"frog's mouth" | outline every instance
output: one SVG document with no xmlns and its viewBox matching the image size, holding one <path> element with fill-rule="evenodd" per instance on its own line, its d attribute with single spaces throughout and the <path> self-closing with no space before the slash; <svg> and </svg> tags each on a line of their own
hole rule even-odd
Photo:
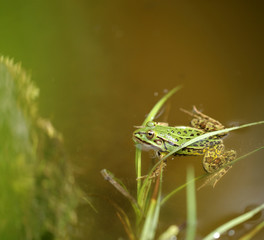
<svg viewBox="0 0 264 240">
<path fill-rule="evenodd" d="M 137 149 L 138 148 L 144 150 L 148 150 L 153 149 L 158 151 L 162 151 L 162 149 L 156 146 L 145 141 L 138 137 L 134 134 L 133 136 L 133 140 L 135 141 Z"/>
</svg>

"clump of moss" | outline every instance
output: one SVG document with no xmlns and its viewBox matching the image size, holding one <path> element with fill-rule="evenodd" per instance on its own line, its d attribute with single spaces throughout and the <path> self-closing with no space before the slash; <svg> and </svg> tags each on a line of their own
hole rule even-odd
<svg viewBox="0 0 264 240">
<path fill-rule="evenodd" d="M 23 70 L 20 64 L 15 64 L 10 58 L 0 57 L 0 174 L 1 178 L 0 185 L 0 239 L 69 239 L 71 226 L 77 222 L 75 210 L 78 203 L 79 190 L 76 186 L 64 152 L 62 137 L 55 129 L 49 121 L 42 118 L 38 115 L 37 105 L 36 100 L 38 96 L 39 90 L 32 82 L 29 75 Z"/>
</svg>

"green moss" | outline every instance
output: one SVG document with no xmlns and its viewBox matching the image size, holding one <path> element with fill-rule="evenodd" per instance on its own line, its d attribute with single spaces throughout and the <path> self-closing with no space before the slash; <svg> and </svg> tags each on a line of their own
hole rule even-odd
<svg viewBox="0 0 264 240">
<path fill-rule="evenodd" d="M 38 114 L 36 100 L 39 91 L 31 81 L 29 75 L 22 69 L 20 64 L 15 64 L 8 58 L 0 57 L 0 174 L 1 178 L 0 185 L 0 239 L 70 239 L 69 227 L 77 221 L 75 211 L 78 201 L 78 196 L 79 192 L 74 183 L 74 179 L 67 162 L 63 147 L 61 135 L 55 130 L 50 122 L 41 118 Z"/>
</svg>

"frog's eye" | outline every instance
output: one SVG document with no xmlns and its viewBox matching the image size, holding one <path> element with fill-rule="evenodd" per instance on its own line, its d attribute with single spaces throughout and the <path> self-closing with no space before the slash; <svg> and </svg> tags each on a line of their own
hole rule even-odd
<svg viewBox="0 0 264 240">
<path fill-rule="evenodd" d="M 149 127 L 154 127 L 155 126 L 155 122 L 151 121 L 150 121 L 146 123 L 146 126 Z"/>
<path fill-rule="evenodd" d="M 146 135 L 149 140 L 153 138 L 155 134 L 154 133 L 153 131 L 148 131 L 146 134 Z"/>
</svg>

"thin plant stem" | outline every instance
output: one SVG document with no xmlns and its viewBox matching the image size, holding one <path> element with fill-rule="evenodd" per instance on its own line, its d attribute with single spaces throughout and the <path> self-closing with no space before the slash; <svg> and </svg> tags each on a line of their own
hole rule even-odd
<svg viewBox="0 0 264 240">
<path fill-rule="evenodd" d="M 153 120 L 159 111 L 160 109 L 169 98 L 183 86 L 180 85 L 174 88 L 161 98 L 154 106 L 145 119 L 142 124 L 142 126 L 145 126 L 147 122 Z M 136 149 L 135 159 L 135 163 L 137 180 L 137 191 L 138 197 L 140 192 L 142 180 L 141 179 L 141 151 L 140 149 Z"/>
<path fill-rule="evenodd" d="M 196 194 L 194 176 L 194 171 L 193 167 L 189 167 L 187 170 L 187 182 L 189 183 L 187 186 L 187 192 L 186 190 L 187 196 L 187 223 L 186 240 L 193 240 L 195 239 L 196 227 L 197 218 L 196 215 Z"/>
</svg>

